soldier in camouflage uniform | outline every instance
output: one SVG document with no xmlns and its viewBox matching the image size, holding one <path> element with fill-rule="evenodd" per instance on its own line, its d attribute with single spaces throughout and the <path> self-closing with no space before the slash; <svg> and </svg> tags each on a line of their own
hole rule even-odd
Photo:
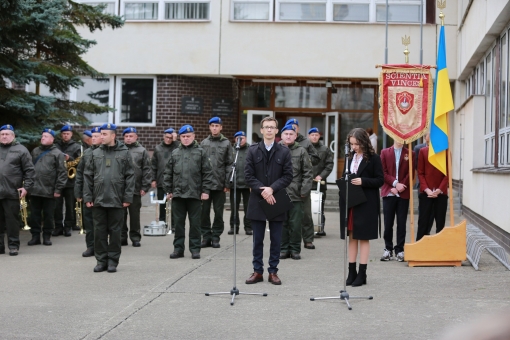
<svg viewBox="0 0 510 340">
<path fill-rule="evenodd" d="M 138 137 L 137 130 L 133 127 L 128 127 L 123 131 L 124 143 L 128 148 L 133 160 L 133 166 L 135 174 L 135 185 L 133 201 L 125 210 L 125 215 L 121 238 L 121 245 L 127 245 L 128 231 L 127 221 L 129 213 L 129 237 L 132 243 L 133 247 L 140 247 L 141 234 L 140 231 L 140 210 L 142 205 L 141 198 L 150 190 L 152 177 L 150 158 L 146 149 L 137 141 Z"/>
<path fill-rule="evenodd" d="M 77 202 L 83 202 L 83 185 L 84 183 L 83 176 L 86 164 L 90 162 L 92 156 L 92 152 L 101 145 L 101 131 L 100 127 L 94 127 L 91 131 L 91 145 L 84 152 L 81 160 L 77 168 L 76 178 L 74 191 Z M 83 221 L 83 227 L 85 234 L 85 240 L 87 249 L 82 253 L 82 257 L 89 257 L 94 256 L 94 229 L 92 209 L 83 204 L 82 203 Z"/>
<path fill-rule="evenodd" d="M 121 234 L 124 218 L 124 209 L 132 203 L 135 185 L 135 178 L 132 160 L 129 150 L 123 143 L 116 140 L 116 125 L 109 123 L 101 126 L 101 133 L 102 145 L 92 152 L 91 161 L 85 165 L 83 199 L 87 207 L 93 207 L 94 233 L 94 247 L 97 264 L 93 272 L 101 272 L 105 270 L 112 273 L 116 272 L 121 253 Z"/>
<path fill-rule="evenodd" d="M 232 163 L 233 151 L 229 140 L 221 134 L 222 126 L 222 120 L 218 117 L 214 117 L 209 120 L 209 127 L 211 134 L 200 143 L 210 161 L 213 172 L 213 181 L 209 198 L 203 202 L 202 213 L 202 240 L 201 247 L 208 247 L 212 245 L 213 248 L 220 248 L 220 237 L 224 230 L 223 212 L 226 199 L 225 193 L 229 191 L 228 186 L 228 173 Z M 214 213 L 214 219 L 211 226 L 210 210 L 212 202 Z"/>
<path fill-rule="evenodd" d="M 41 138 L 41 145 L 32 151 L 32 159 L 35 170 L 35 182 L 30 194 L 30 223 L 32 238 L 28 243 L 29 246 L 41 244 L 41 228 L 42 216 L 44 220 L 42 233 L 43 235 L 43 244 L 47 246 L 52 246 L 51 235 L 54 228 L 54 214 L 56 198 L 60 197 L 68 178 L 64 155 L 53 143 L 55 132 L 50 129 L 44 129 Z"/>
<path fill-rule="evenodd" d="M 200 259 L 201 244 L 200 243 L 201 235 L 200 233 L 202 202 L 209 199 L 209 194 L 213 183 L 212 178 L 212 171 L 210 163 L 206 153 L 195 140 L 195 135 L 193 127 L 189 125 L 184 125 L 179 131 L 181 143 L 179 147 L 173 151 L 171 156 L 167 164 L 164 175 L 164 188 L 168 195 L 167 199 L 172 199 L 172 219 L 175 225 L 174 250 L 170 255 L 170 259 L 176 259 L 184 256 L 185 244 L 185 223 L 186 215 L 188 215 L 190 227 L 189 234 L 189 249 L 192 255 L 192 259 Z"/>
<path fill-rule="evenodd" d="M 152 188 L 157 188 L 157 196 L 158 200 L 162 200 L 165 194 L 163 187 L 164 185 L 164 173 L 166 165 L 172 153 L 180 144 L 180 143 L 174 135 L 175 132 L 173 128 L 169 128 L 164 131 L 164 140 L 158 145 L 157 145 L 153 153 L 151 161 L 152 178 Z M 166 215 L 165 205 L 160 205 L 159 221 L 165 221 Z M 170 223 L 172 231 L 175 230 L 173 221 L 171 222 L 167 221 L 165 222 Z"/>
<path fill-rule="evenodd" d="M 292 160 L 293 177 L 292 181 L 286 190 L 293 203 L 293 207 L 288 213 L 288 219 L 283 224 L 280 259 L 284 259 L 290 257 L 295 260 L 300 260 L 302 230 L 303 208 L 303 203 L 310 194 L 312 183 L 312 165 L 305 149 L 295 142 L 297 135 L 296 129 L 291 125 L 287 125 L 281 129 L 282 140 L 280 144 L 284 145 L 290 149 Z"/>
</svg>

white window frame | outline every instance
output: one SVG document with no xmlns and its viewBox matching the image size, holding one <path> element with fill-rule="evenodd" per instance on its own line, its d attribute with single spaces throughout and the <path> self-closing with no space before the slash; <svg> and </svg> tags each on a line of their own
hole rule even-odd
<svg viewBox="0 0 510 340">
<path fill-rule="evenodd" d="M 152 127 L 156 126 L 156 120 L 157 92 L 157 77 L 154 75 L 120 75 L 115 77 L 115 124 L 118 126 L 129 126 L 138 127 L 147 126 Z M 122 79 L 153 79 L 153 97 L 152 118 L 152 122 L 148 123 L 121 122 L 121 112 L 122 90 Z"/>
<path fill-rule="evenodd" d="M 164 9 L 162 9 L 162 7 L 163 1 L 157 0 L 119 0 L 121 1 L 120 8 L 120 15 L 124 17 L 125 19 L 125 6 L 126 4 L 135 3 L 135 4 L 142 3 L 158 3 L 158 17 L 155 19 L 126 19 L 126 22 L 152 22 L 163 21 L 162 18 L 164 18 Z"/>
<path fill-rule="evenodd" d="M 276 13 L 275 18 L 275 22 L 320 22 L 318 23 L 332 21 L 332 9 L 331 0 L 276 0 L 275 13 Z M 326 10 L 325 16 L 324 20 L 316 20 L 318 21 L 310 20 L 281 20 L 279 15 L 282 2 L 284 4 L 297 4 L 301 3 L 305 4 L 310 3 L 321 4 L 325 4 Z"/>
<path fill-rule="evenodd" d="M 362 23 L 366 23 L 375 22 L 375 9 L 374 11 L 375 6 L 371 5 L 373 1 L 369 0 L 333 0 L 328 2 L 326 15 L 327 17 L 327 21 L 338 23 L 353 23 L 357 22 Z M 369 14 L 368 21 L 335 21 L 333 17 L 334 11 L 334 5 L 340 5 L 342 4 L 351 5 L 360 4 L 368 4 L 369 8 Z"/>
<path fill-rule="evenodd" d="M 162 2 L 162 7 L 161 20 L 167 22 L 210 22 L 211 20 L 211 5 L 212 5 L 210 0 L 193 0 L 166 0 Z M 166 19 L 165 16 L 165 8 L 167 3 L 206 3 L 209 5 L 208 18 L 206 19 Z"/>
<path fill-rule="evenodd" d="M 78 3 L 86 4 L 90 4 L 107 3 L 114 3 L 114 11 L 113 15 L 118 15 L 119 13 L 119 0 L 77 0 Z"/>
<path fill-rule="evenodd" d="M 276 0 L 232 0 L 230 3 L 230 21 L 237 22 L 273 22 L 274 14 L 274 1 Z M 268 20 L 243 20 L 235 19 L 234 16 L 235 3 L 267 3 L 269 7 L 269 16 Z"/>
<path fill-rule="evenodd" d="M 108 106 L 110 107 L 114 107 L 114 99 L 113 101 L 114 93 L 114 79 L 113 75 L 108 77 L 109 81 L 109 99 Z M 77 101 L 77 89 L 73 87 L 71 87 L 69 93 L 69 99 L 73 101 Z M 110 111 L 108 113 L 108 122 L 104 122 L 104 123 L 113 122 L 114 113 Z M 100 126 L 104 124 L 102 123 L 97 123 L 93 122 L 88 126 Z M 82 77 L 82 79 L 92 79 L 89 77 Z"/>
</svg>

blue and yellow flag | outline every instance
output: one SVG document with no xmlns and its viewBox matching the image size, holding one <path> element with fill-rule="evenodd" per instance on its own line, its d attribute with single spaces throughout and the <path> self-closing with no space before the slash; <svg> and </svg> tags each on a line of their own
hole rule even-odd
<svg viewBox="0 0 510 340">
<path fill-rule="evenodd" d="M 446 54 L 444 26 L 441 26 L 439 41 L 437 61 L 437 71 L 434 89 L 434 95 L 432 116 L 432 120 L 430 126 L 430 139 L 428 159 L 430 163 L 444 174 L 447 175 L 447 162 L 446 151 L 449 147 L 448 142 L 448 125 L 447 121 L 448 117 L 447 113 L 454 109 L 453 101 L 446 62 Z"/>
</svg>

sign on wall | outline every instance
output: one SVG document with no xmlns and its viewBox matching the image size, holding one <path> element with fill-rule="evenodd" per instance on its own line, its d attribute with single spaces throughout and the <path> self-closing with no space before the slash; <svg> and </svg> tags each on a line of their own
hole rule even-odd
<svg viewBox="0 0 510 340">
<path fill-rule="evenodd" d="M 229 99 L 213 99 L 212 102 L 212 115 L 215 116 L 231 116 L 233 112 L 233 101 Z"/>
<path fill-rule="evenodd" d="M 199 115 L 203 114 L 204 103 L 203 98 L 199 97 L 187 96 L 182 96 L 181 103 L 181 113 L 184 114 L 192 114 Z"/>
</svg>

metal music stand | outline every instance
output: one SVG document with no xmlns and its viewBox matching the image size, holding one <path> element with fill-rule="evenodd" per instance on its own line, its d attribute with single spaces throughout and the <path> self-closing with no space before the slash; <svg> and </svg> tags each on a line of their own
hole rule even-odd
<svg viewBox="0 0 510 340">
<path fill-rule="evenodd" d="M 324 297 L 310 298 L 310 301 L 332 299 L 337 299 L 344 300 L 349 310 L 353 310 L 349 302 L 349 299 L 365 299 L 372 300 L 373 298 L 372 296 L 362 297 L 354 296 L 350 296 L 346 288 L 347 271 L 348 255 L 348 242 L 347 231 L 346 229 L 345 236 L 344 263 L 344 276 L 343 280 L 344 286 L 343 290 L 340 290 L 340 295 L 332 297 Z M 350 174 L 348 164 L 348 158 L 350 147 L 349 143 L 346 143 L 345 148 L 345 175 L 344 177 L 346 182 L 345 191 L 345 228 L 347 229 L 348 217 L 348 182 Z"/>
<path fill-rule="evenodd" d="M 237 209 L 235 209 L 237 202 L 237 196 L 236 187 L 237 189 L 236 180 L 236 168 L 237 162 L 240 146 L 240 141 L 236 145 L 236 152 L 235 159 L 232 165 L 232 173 L 229 181 L 232 185 L 233 182 L 234 198 L 234 202 L 230 202 L 234 204 L 234 222 L 233 229 L 234 227 L 233 240 L 233 288 L 228 292 L 221 292 L 205 293 L 205 296 L 218 295 L 226 294 L 230 294 L 232 297 L 230 304 L 232 307 L 234 304 L 234 300 L 237 295 L 254 295 L 267 296 L 267 293 L 254 293 L 240 292 L 236 284 L 236 245 L 237 223 Z M 247 209 L 247 207 L 244 208 Z"/>
</svg>

